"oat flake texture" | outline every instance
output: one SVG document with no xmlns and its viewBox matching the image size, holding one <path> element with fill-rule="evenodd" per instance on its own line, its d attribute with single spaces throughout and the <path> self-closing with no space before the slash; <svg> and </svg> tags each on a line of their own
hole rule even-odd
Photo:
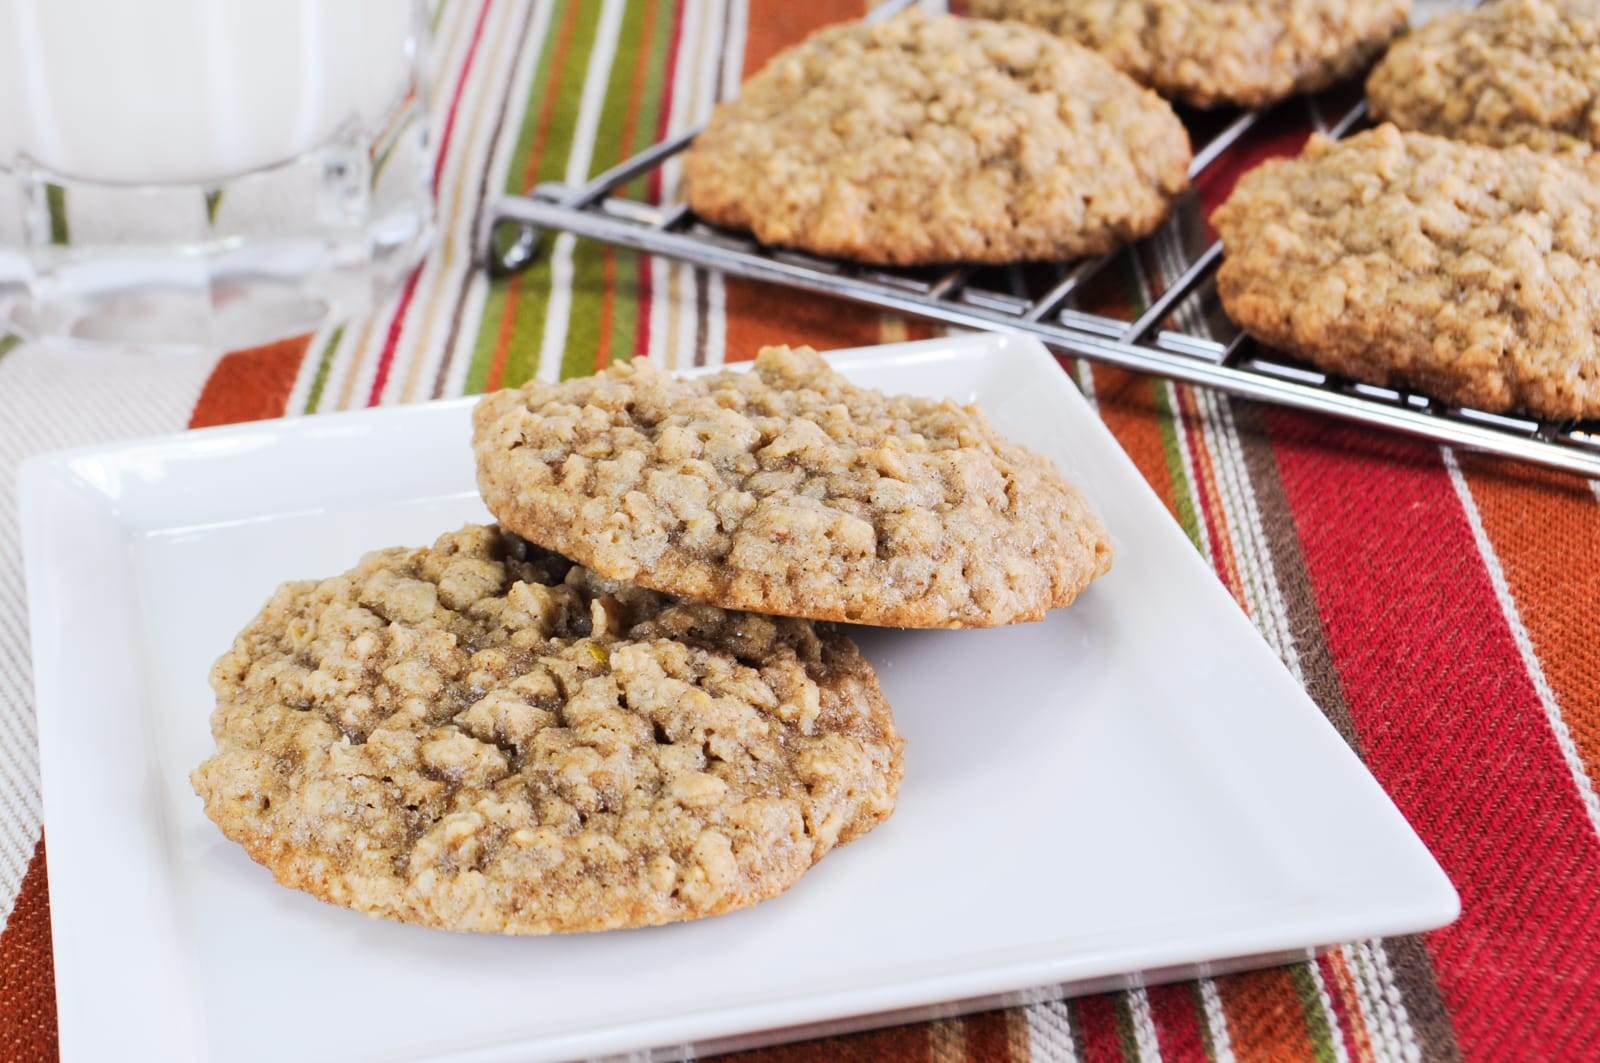
<svg viewBox="0 0 1600 1063">
<path fill-rule="evenodd" d="M 487 505 L 505 527 L 612 578 L 729 608 L 821 619 L 906 627 L 983 627 L 1039 619 L 1049 609 L 1067 604 L 1111 564 L 1111 549 L 1104 528 L 1081 495 L 1043 458 L 1004 439 L 977 409 L 942 400 L 895 396 L 853 386 L 809 348 L 768 347 L 750 370 L 680 380 L 643 365 L 617 365 L 596 376 L 496 393 L 481 401 L 474 417 L 479 486 Z"/>
<path fill-rule="evenodd" d="M 1298 159 L 1268 161 L 1245 176 L 1212 220 L 1226 248 L 1216 283 L 1228 316 L 1257 337 L 1329 371 L 1381 386 L 1408 386 L 1450 402 L 1492 411 L 1517 410 L 1553 418 L 1600 416 L 1600 187 L 1595 169 L 1521 148 L 1497 150 L 1384 126 L 1338 143 L 1317 136 Z"/>
<path fill-rule="evenodd" d="M 1361 71 L 1380 53 L 1387 42 L 1404 28 L 1411 0 L 969 0 L 969 10 L 976 16 L 1022 20 L 1093 48 L 1130 76 L 1171 98 L 1199 107 L 1226 105 L 1261 107 L 1293 94 L 1320 90 Z"/>
<path fill-rule="evenodd" d="M 1445 14 L 1398 42 L 1373 71 L 1366 87 L 1374 117 L 1406 128 L 1494 146 L 1524 145 L 1541 151 L 1589 150 L 1600 143 L 1600 0 L 1500 0 L 1475 9 Z"/>
<path fill-rule="evenodd" d="M 879 24 L 849 23 L 826 28 L 780 54 L 744 85 L 737 99 L 719 106 L 683 161 L 688 201 L 698 215 L 721 226 L 753 231 L 758 240 L 871 263 L 900 265 L 960 261 L 989 263 L 1062 259 L 1104 252 L 1156 228 L 1186 185 L 1190 150 L 1186 130 L 1166 103 L 1121 74 L 1094 53 L 1027 26 L 932 15 L 913 9 Z"/>
<path fill-rule="evenodd" d="M 748 906 L 785 890 L 828 851 L 872 828 L 892 812 L 901 769 L 901 742 L 872 670 L 846 637 L 805 622 L 732 613 L 614 584 L 492 527 L 468 526 L 425 549 L 379 550 L 346 575 L 283 585 L 213 668 L 215 754 L 191 775 L 209 817 L 284 884 L 365 913 L 444 929 L 519 934 L 600 930 L 694 919 Z"/>
</svg>

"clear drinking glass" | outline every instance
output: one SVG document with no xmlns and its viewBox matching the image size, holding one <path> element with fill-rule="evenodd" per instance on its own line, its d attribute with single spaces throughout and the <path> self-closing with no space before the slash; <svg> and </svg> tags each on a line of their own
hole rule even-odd
<svg viewBox="0 0 1600 1063">
<path fill-rule="evenodd" d="M 0 304 L 5 326 L 24 335 L 124 343 L 238 348 L 311 329 L 327 316 L 355 313 L 392 289 L 416 263 L 432 232 L 432 174 L 425 101 L 426 10 L 415 0 L 0 0 Z"/>
</svg>

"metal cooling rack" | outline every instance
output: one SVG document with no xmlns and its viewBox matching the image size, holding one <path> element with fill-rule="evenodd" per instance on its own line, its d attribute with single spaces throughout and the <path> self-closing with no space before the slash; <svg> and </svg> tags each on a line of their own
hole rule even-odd
<svg viewBox="0 0 1600 1063">
<path fill-rule="evenodd" d="M 1331 376 L 1257 344 L 1224 317 L 1213 286 L 1222 246 L 1209 234 L 1196 193 L 1189 192 L 1160 231 L 1110 255 L 1067 263 L 1011 268 L 960 266 L 937 269 L 897 269 L 858 265 L 760 245 L 748 237 L 698 222 L 684 203 L 656 205 L 614 194 L 687 148 L 698 128 L 655 144 L 583 185 L 541 184 L 528 196 L 500 198 L 489 209 L 482 237 L 491 274 L 504 275 L 526 268 L 537 256 L 542 232 L 563 231 L 730 274 L 830 295 L 962 328 L 1013 331 L 1033 336 L 1058 352 L 1279 405 L 1321 413 L 1464 447 L 1600 478 L 1600 422 L 1544 421 L 1452 406 L 1412 392 L 1376 387 Z M 1365 123 L 1365 106 L 1335 92 L 1263 112 L 1185 115 L 1196 148 L 1189 176 L 1201 182 L 1270 122 L 1301 118 L 1336 138 Z M 1092 297 L 1096 277 L 1111 267 L 1140 270 L 1155 293 L 1147 306 L 1125 316 L 1107 310 Z M 878 18 L 909 5 L 912 0 L 891 0 L 870 15 Z"/>
</svg>

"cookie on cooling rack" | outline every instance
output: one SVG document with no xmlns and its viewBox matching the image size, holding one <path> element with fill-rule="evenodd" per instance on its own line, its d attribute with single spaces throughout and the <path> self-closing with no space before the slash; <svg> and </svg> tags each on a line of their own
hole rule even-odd
<svg viewBox="0 0 1600 1063">
<path fill-rule="evenodd" d="M 1460 140 L 1497 146 L 1524 145 L 1539 151 L 1589 150 L 1600 143 L 1600 0 L 1500 0 L 1478 8 L 1442 15 L 1396 44 L 1374 70 L 1367 83 L 1368 100 L 1374 116 L 1406 129 L 1433 133 Z"/>
<path fill-rule="evenodd" d="M 1094 48 L 1122 70 L 1170 98 L 1203 108 L 1229 104 L 1256 108 L 1297 93 L 1317 91 L 1361 71 L 1406 24 L 1410 0 L 969 0 L 968 9 L 976 16 L 1024 21 Z"/>
<path fill-rule="evenodd" d="M 872 828 L 892 812 L 901 771 L 901 742 L 872 670 L 846 636 L 801 621 L 743 615 L 621 586 L 490 527 L 468 526 L 425 549 L 380 550 L 344 576 L 283 585 L 213 668 L 215 754 L 191 775 L 209 817 L 285 885 L 369 914 L 445 929 L 520 934 L 602 930 L 699 918 L 747 906 L 784 891 L 828 851 Z"/>
<path fill-rule="evenodd" d="M 1269 161 L 1246 175 L 1212 218 L 1225 246 L 1216 284 L 1226 313 L 1254 336 L 1331 372 L 1381 386 L 1408 387 L 1450 402 L 1490 411 L 1515 410 L 1552 418 L 1600 416 L 1600 185 L 1593 170 L 1522 148 L 1492 149 L 1384 126 L 1336 143 L 1317 136 L 1299 158 Z"/>
<path fill-rule="evenodd" d="M 1003 439 L 976 408 L 923 398 L 886 395 L 851 385 L 812 350 L 775 347 L 763 350 L 750 371 L 680 379 L 631 363 L 557 385 L 538 382 L 485 397 L 475 412 L 474 440 L 482 498 L 504 527 L 580 562 L 601 575 L 728 608 L 817 619 L 906 627 L 983 627 L 1039 619 L 1049 609 L 1068 604 L 1112 563 L 1106 531 L 1081 495 L 1061 478 L 1048 460 Z"/>
<path fill-rule="evenodd" d="M 1185 129 L 1165 102 L 1135 84 L 1093 53 L 1030 27 L 932 15 L 912 9 L 876 25 L 858 22 L 829 27 L 777 56 L 745 85 L 736 100 L 720 105 L 683 160 L 688 202 L 696 214 L 717 225 L 750 231 L 763 242 L 876 264 L 989 263 L 1063 259 L 1106 252 L 1157 227 L 1186 186 L 1190 149 Z"/>
</svg>

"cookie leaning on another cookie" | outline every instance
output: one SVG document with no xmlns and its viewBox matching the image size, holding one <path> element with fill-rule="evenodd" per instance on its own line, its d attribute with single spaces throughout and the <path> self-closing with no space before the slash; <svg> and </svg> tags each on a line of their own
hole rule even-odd
<svg viewBox="0 0 1600 1063">
<path fill-rule="evenodd" d="M 1205 108 L 1228 104 L 1258 108 L 1293 94 L 1320 90 L 1362 70 L 1405 25 L 1410 0 L 969 0 L 969 10 L 976 16 L 1021 20 L 1096 49 L 1120 69 L 1172 99 Z"/>
<path fill-rule="evenodd" d="M 732 613 L 610 583 L 493 528 L 469 526 L 424 549 L 376 551 L 342 577 L 283 585 L 213 668 L 215 754 L 191 775 L 210 818 L 284 884 L 358 911 L 444 929 L 520 934 L 600 930 L 699 918 L 747 906 L 785 890 L 829 850 L 870 829 L 892 812 L 901 771 L 901 742 L 872 670 L 848 638 L 801 621 Z"/>
<path fill-rule="evenodd" d="M 1518 410 L 1551 418 L 1600 417 L 1600 183 L 1595 170 L 1522 148 L 1492 149 L 1384 126 L 1337 143 L 1316 136 L 1299 158 L 1269 161 L 1244 176 L 1212 220 L 1225 246 L 1216 284 L 1227 315 L 1258 338 L 1332 372 L 1381 386 L 1408 386 L 1450 402 L 1492 411 Z"/>
<path fill-rule="evenodd" d="M 1495 146 L 1524 145 L 1541 151 L 1588 150 L 1600 144 L 1600 0 L 1501 0 L 1470 10 L 1444 14 L 1398 42 L 1372 71 L 1366 91 L 1374 117 L 1404 128 Z"/>
<path fill-rule="evenodd" d="M 1005 440 L 975 408 L 923 398 L 887 395 L 851 385 L 810 349 L 766 348 L 750 370 L 683 379 L 631 364 L 559 384 L 534 383 L 485 397 L 474 413 L 474 443 L 482 498 L 504 527 L 573 558 L 603 575 L 731 609 L 906 627 L 982 627 L 1038 619 L 1049 609 L 1067 604 L 1112 563 L 1106 531 L 1080 494 L 1063 481 L 1047 460 Z"/>
<path fill-rule="evenodd" d="M 777 56 L 744 85 L 737 100 L 720 105 L 683 160 L 688 202 L 696 214 L 718 225 L 749 230 L 762 242 L 879 264 L 1053 260 L 1102 253 L 1156 228 L 1186 185 L 1190 149 L 1185 129 L 1167 105 L 1090 52 L 1030 27 L 928 15 L 913 9 L 879 24 L 849 23 L 826 28 Z"/>
</svg>

